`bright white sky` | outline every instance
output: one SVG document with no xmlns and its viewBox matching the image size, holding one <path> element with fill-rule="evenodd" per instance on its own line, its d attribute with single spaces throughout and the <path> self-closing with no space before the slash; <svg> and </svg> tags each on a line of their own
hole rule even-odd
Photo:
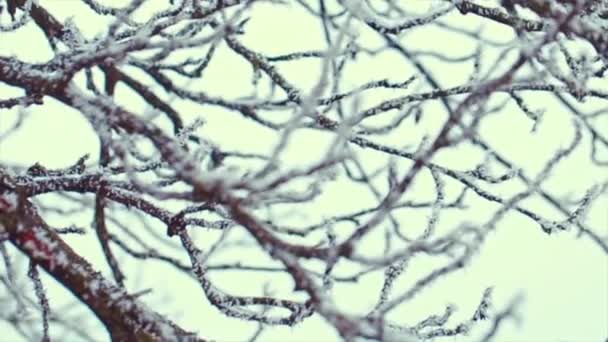
<svg viewBox="0 0 608 342">
<path fill-rule="evenodd" d="M 521 320 L 517 326 L 512 320 L 503 326 L 499 341 L 599 341 L 608 337 L 608 259 L 601 249 L 586 237 L 578 238 L 575 230 L 548 236 L 533 222 L 520 214 L 510 214 L 501 223 L 469 267 L 436 283 L 401 309 L 395 310 L 393 318 L 411 323 L 433 313 L 440 314 L 448 303 L 458 307 L 454 323 L 471 315 L 486 287 L 494 286 L 495 309 L 500 310 L 517 294 L 523 294 L 525 300 L 518 310 Z M 71 164 L 86 152 L 96 157 L 97 140 L 85 119 L 74 111 L 48 99 L 43 106 L 28 108 L 29 117 L 20 131 L 0 143 L 0 163 L 30 165 L 37 161 L 48 167 L 61 167 Z M 141 267 L 125 260 L 127 274 L 138 274 L 127 281 L 129 290 L 155 289 L 153 293 L 142 298 L 153 308 L 167 314 L 185 328 L 200 332 L 201 336 L 224 341 L 243 340 L 252 334 L 257 326 L 225 317 L 209 305 L 198 285 L 160 264 Z M 525 170 L 528 175 L 534 176 L 559 146 L 565 147 L 573 137 L 571 115 L 548 94 L 524 95 L 532 108 L 546 108 L 545 118 L 536 134 L 530 134 L 531 122 L 514 105 L 484 121 L 481 134 L 497 149 Z M 296 6 L 254 5 L 244 42 L 252 49 L 272 55 L 295 51 L 324 49 L 320 23 Z M 267 152 L 276 141 L 274 133 L 259 127 L 235 114 L 213 107 L 197 106 L 174 100 L 187 123 L 202 115 L 207 122 L 199 132 L 227 150 Z M 590 186 L 606 181 L 606 174 L 589 163 L 589 136 L 585 131 L 582 144 L 575 154 L 561 164 L 543 187 L 557 197 L 569 195 L 579 199 Z M 203 80 L 192 85 L 209 93 L 227 98 L 250 95 L 251 68 L 226 48 L 221 48 Z M 354 87 L 372 79 L 388 78 L 392 81 L 405 81 L 416 71 L 395 53 L 386 52 L 373 57 L 361 55 L 358 63 L 345 72 L 346 80 Z M 43 61 L 51 56 L 41 32 L 32 23 L 15 33 L 1 33 L 0 56 L 16 55 L 26 61 Z M 303 208 L 293 220 L 316 220 L 350 209 L 370 205 L 374 199 L 369 193 L 355 196 L 338 184 L 328 189 L 328 194 L 313 206 Z M 292 285 L 288 277 L 234 272 L 227 274 L 215 274 L 211 279 L 228 293 L 259 296 L 263 283 L 279 293 L 285 293 Z M 403 39 L 411 49 L 442 51 L 457 56 L 470 53 L 475 46 L 460 36 L 436 29 L 415 29 Z M 336 285 L 333 294 L 339 308 L 348 308 L 354 313 L 365 313 L 377 299 L 383 274 L 375 274 L 356 284 Z M 108 21 L 95 15 L 77 0 L 39 0 L 41 4 L 63 21 L 70 16 L 86 36 L 91 37 L 105 29 Z M 261 336 L 261 341 L 332 341 L 338 338 L 319 317 L 314 317 L 295 327 L 270 328 Z M 330 135 L 303 130 L 293 138 L 283 160 L 294 165 L 306 165 L 318 158 L 333 141 Z M 409 125 L 382 142 L 396 146 L 415 144 L 424 135 L 443 124 L 445 117 L 440 106 L 429 105 L 419 126 Z M 463 221 L 483 222 L 498 208 L 469 193 L 470 210 L 444 213 L 438 231 L 447 231 Z M 280 71 L 302 90 L 308 91 L 319 79 L 320 61 L 306 60 L 289 65 L 281 64 Z M 465 146 L 438 154 L 434 162 L 464 170 L 473 168 L 484 157 L 477 149 Z M 426 66 L 433 69 L 444 87 L 465 83 L 472 68 L 469 64 L 450 65 L 428 58 Z M 76 250 L 109 275 L 94 235 L 74 237 L 67 239 Z M 608 199 L 604 194 L 589 211 L 586 223 L 605 236 L 608 232 Z M 394 294 L 399 294 L 429 270 L 430 260 L 413 261 L 410 269 L 397 283 Z M 50 294 L 51 309 L 56 310 L 69 299 L 68 294 L 49 278 L 42 278 Z M 146 106 L 123 86 L 119 86 L 117 100 L 136 112 L 143 112 Z M 424 226 L 427 213 L 400 212 L 396 215 L 406 227 Z M 484 35 L 503 42 L 511 38 L 511 32 L 485 21 Z M 537 198 L 524 201 L 524 205 L 554 219 L 563 218 Z M 227 260 L 265 261 L 258 253 L 238 249 L 223 256 Z M 426 173 L 406 198 L 432 198 L 433 194 L 423 183 L 431 180 Z M 394 95 L 393 91 L 376 91 L 361 99 L 362 109 Z M 92 317 L 85 321 L 94 339 L 102 341 L 107 336 Z M 0 133 L 12 125 L 16 110 L 0 111 Z M 482 23 L 473 16 L 461 17 L 455 14 L 449 18 L 461 26 L 476 27 Z M 360 26 L 361 39 L 371 45 L 382 43 L 375 34 Z M 196 236 L 202 247 L 219 236 L 215 232 L 201 231 Z M 365 163 L 385 163 L 387 158 L 376 153 L 364 152 Z M 491 188 L 506 197 L 521 188 L 509 184 Z M 484 325 L 470 336 L 444 339 L 451 342 L 468 341 L 484 333 Z M 0 85 L 0 98 L 22 95 L 19 91 Z M 17 339 L 4 322 L 0 322 L 0 331 L 8 332 L 8 338 L 0 335 L 0 342 Z M 484 67 L 489 68 L 497 52 L 486 49 Z M 606 104 L 591 99 L 583 108 L 597 108 Z M 608 135 L 608 119 L 605 115 L 598 129 Z M 82 215 L 80 224 L 88 227 L 92 217 Z M 454 194 L 457 187 L 447 179 L 448 194 Z M 417 7 L 431 6 L 433 1 L 415 1 Z M 62 218 L 50 216 L 48 221 L 61 226 Z M 372 238 L 367 246 L 372 250 L 379 247 Z M 164 6 L 165 1 L 151 0 L 152 6 Z M 400 172 L 407 170 L 408 163 L 400 163 Z M 118 4 L 122 1 L 105 1 Z"/>
</svg>

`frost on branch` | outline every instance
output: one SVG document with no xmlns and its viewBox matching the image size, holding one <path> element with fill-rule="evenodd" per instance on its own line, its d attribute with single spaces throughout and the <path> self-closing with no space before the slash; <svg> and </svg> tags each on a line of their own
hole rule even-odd
<svg viewBox="0 0 608 342">
<path fill-rule="evenodd" d="M 64 19 L 54 2 L 10 0 L 0 10 L 0 213 L 0 304 L 10 303 L 0 316 L 10 329 L 28 340 L 83 339 L 130 341 L 252 340 L 439 341 L 449 337 L 470 340 L 526 340 L 502 327 L 512 318 L 519 318 L 519 297 L 509 302 L 495 301 L 491 295 L 516 292 L 512 284 L 493 280 L 514 278 L 496 259 L 524 268 L 531 263 L 524 259 L 526 248 L 556 264 L 574 262 L 574 251 L 544 248 L 554 242 L 589 243 L 580 262 L 596 266 L 598 253 L 608 254 L 608 245 L 600 217 L 606 200 L 606 132 L 607 10 L 607 1 L 474 1 L 414 2 L 341 0 L 337 1 L 250 1 L 134 0 L 115 6 L 99 0 L 80 0 L 85 11 Z M 72 314 L 56 294 L 61 287 L 72 294 L 70 307 L 90 310 Z M 580 316 L 571 300 L 555 297 L 576 320 Z M 36 57 L 17 43 L 23 34 L 33 41 Z M 325 335 L 311 337 L 308 327 L 323 321 Z M 544 276 L 545 268 L 520 281 L 524 292 L 534 276 Z M 586 328 L 585 338 L 593 341 L 599 328 Z M 287 338 L 282 326 L 296 327 Z M 530 316 L 535 323 L 551 319 Z"/>
<path fill-rule="evenodd" d="M 2 194 L 0 194 L 0 211 L 4 213 L 10 213 L 16 211 L 18 206 L 18 195 L 14 192 L 10 191 Z"/>
</svg>

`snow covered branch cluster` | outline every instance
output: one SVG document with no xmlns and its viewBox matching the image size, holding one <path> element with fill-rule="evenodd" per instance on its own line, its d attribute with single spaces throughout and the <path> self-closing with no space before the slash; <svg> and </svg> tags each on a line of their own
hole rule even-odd
<svg viewBox="0 0 608 342">
<path fill-rule="evenodd" d="M 505 303 L 495 303 L 492 294 L 501 288 L 482 277 L 473 301 L 455 291 L 443 311 L 410 309 L 434 289 L 483 259 L 486 245 L 516 219 L 532 227 L 521 235 L 541 233 L 545 242 L 557 235 L 589 242 L 604 256 L 608 255 L 607 224 L 589 219 L 607 207 L 608 113 L 605 73 L 608 68 L 608 0 L 471 1 L 467 0 L 400 1 L 388 0 L 130 0 L 116 7 L 103 0 L 74 0 L 82 11 L 65 19 L 54 1 L 0 0 L 0 255 L 0 321 L 26 340 L 111 340 L 126 341 L 270 340 L 277 329 L 322 324 L 324 335 L 301 335 L 318 340 L 437 341 L 447 337 L 487 341 L 499 337 L 506 321 L 526 318 L 518 309 L 523 297 L 514 294 Z M 47 136 L 72 135 L 65 111 L 78 112 L 94 142 L 90 147 L 73 140 L 69 146 L 84 153 L 66 162 L 69 151 L 53 151 L 60 163 L 39 162 L 49 155 L 19 155 L 14 144 L 46 144 Z M 40 41 L 35 54 L 4 43 L 34 28 Z M 31 137 L 24 133 L 40 115 L 55 116 L 57 125 Z M 71 295 L 67 305 L 54 303 L 58 287 Z M 213 330 L 212 316 L 239 329 Z M 95 32 L 85 25 L 88 17 L 104 21 Z M 194 285 L 185 302 L 176 305 L 184 288 Z M 283 341 L 304 339 L 283 329 Z M 572 182 L 572 168 L 584 176 Z M 281 20 L 281 15 L 297 17 L 298 21 Z"/>
</svg>

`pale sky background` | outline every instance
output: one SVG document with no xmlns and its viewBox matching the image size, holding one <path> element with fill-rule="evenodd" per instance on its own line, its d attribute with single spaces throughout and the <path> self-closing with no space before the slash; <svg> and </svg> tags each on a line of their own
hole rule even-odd
<svg viewBox="0 0 608 342">
<path fill-rule="evenodd" d="M 602 341 L 608 336 L 608 259 L 601 249 L 586 237 L 578 238 L 575 230 L 548 236 L 532 221 L 520 214 L 509 214 L 490 236 L 470 266 L 435 283 L 410 302 L 394 312 L 392 318 L 411 324 L 433 313 L 441 314 L 447 304 L 454 304 L 458 310 L 452 319 L 456 323 L 469 317 L 475 309 L 485 288 L 493 285 L 495 310 L 501 310 L 516 294 L 523 294 L 524 300 L 518 310 L 520 325 L 510 320 L 502 326 L 498 341 L 523 341 L 538 342 L 561 341 L 585 342 Z M 208 303 L 199 285 L 158 262 L 147 265 L 125 261 L 128 278 L 127 285 L 130 291 L 154 288 L 143 300 L 187 329 L 200 332 L 201 337 L 225 341 L 243 340 L 251 336 L 257 325 L 225 317 Z M 0 143 L 0 163 L 28 165 L 38 162 L 50 168 L 68 166 L 87 152 L 96 158 L 97 140 L 88 123 L 80 114 L 46 98 L 45 105 L 28 107 L 29 116 L 22 129 Z M 534 176 L 559 146 L 566 147 L 573 137 L 571 115 L 548 94 L 523 93 L 533 108 L 546 108 L 545 117 L 536 134 L 530 134 L 531 122 L 512 103 L 504 111 L 485 120 L 481 130 L 483 136 L 497 149 L 525 170 L 527 175 Z M 255 5 L 243 41 L 252 49 L 272 55 L 295 51 L 324 49 L 321 25 L 295 4 L 291 6 Z M 208 123 L 198 131 L 227 150 L 268 151 L 275 143 L 275 134 L 241 118 L 238 114 L 207 106 L 197 106 L 174 100 L 187 123 L 202 115 Z M 575 153 L 560 165 L 543 187 L 557 197 L 571 194 L 578 199 L 591 185 L 606 182 L 607 175 L 589 162 L 590 135 L 584 131 L 583 141 Z M 250 88 L 251 69 L 240 57 L 222 46 L 202 81 L 192 84 L 211 94 L 231 98 L 246 95 Z M 346 80 L 354 87 L 372 79 L 388 78 L 392 81 L 405 81 L 416 71 L 394 52 L 372 57 L 361 54 L 357 64 L 345 72 Z M 259 295 L 263 284 L 270 281 L 270 287 L 280 293 L 287 293 L 292 285 L 289 277 L 263 273 L 232 272 L 212 275 L 212 280 L 226 292 L 241 295 Z M 0 56 L 15 55 L 26 61 L 45 61 L 51 55 L 42 33 L 32 23 L 17 32 L 0 34 Z M 354 313 L 366 313 L 377 299 L 384 275 L 377 272 L 354 285 L 336 284 L 333 292 L 337 305 Z M 292 219 L 314 221 L 341 211 L 370 205 L 374 199 L 369 192 L 355 196 L 338 185 L 328 188 L 327 196 Z M 476 46 L 460 36 L 435 28 L 414 30 L 404 40 L 411 49 L 438 50 L 463 56 Z M 336 341 L 337 335 L 323 320 L 315 316 L 294 327 L 273 327 L 266 330 L 259 341 Z M 77 0 L 39 0 L 41 4 L 62 20 L 70 17 L 88 38 L 107 28 L 107 19 L 95 15 Z M 317 159 L 332 142 L 332 135 L 302 130 L 292 140 L 283 161 L 297 165 L 305 165 Z M 419 126 L 409 125 L 383 142 L 396 146 L 415 144 L 422 136 L 443 124 L 446 116 L 435 101 L 425 113 Z M 469 193 L 469 211 L 446 211 L 441 218 L 439 231 L 447 231 L 463 221 L 484 222 L 498 207 Z M 308 91 L 319 78 L 320 62 L 315 59 L 280 65 L 281 72 L 302 90 Z M 424 64 L 434 71 L 444 87 L 465 83 L 471 68 L 470 64 L 445 64 L 429 58 Z M 464 147 L 437 154 L 435 162 L 464 170 L 472 168 L 484 157 L 477 149 Z M 94 233 L 87 236 L 66 238 L 73 248 L 109 276 Z M 602 236 L 608 235 L 608 197 L 604 194 L 589 211 L 586 224 Z M 414 259 L 410 269 L 396 284 L 393 294 L 398 295 L 428 271 L 432 261 Z M 67 292 L 46 276 L 42 280 L 48 289 L 52 311 L 72 300 Z M 145 111 L 142 101 L 127 93 L 127 88 L 120 84 L 117 89 L 118 101 L 136 113 Z M 524 206 L 553 219 L 564 219 L 537 198 L 523 201 Z M 423 227 L 427 213 L 415 214 L 402 210 L 396 215 L 406 226 Z M 435 195 L 421 184 L 431 179 L 426 171 L 406 198 L 431 198 Z M 508 40 L 512 32 L 484 21 L 484 34 L 502 42 Z M 260 254 L 238 249 L 223 256 L 226 260 L 266 261 Z M 103 327 L 90 315 L 83 322 L 95 340 L 107 341 Z M 373 91 L 361 100 L 363 108 L 400 93 L 392 91 Z M 462 18 L 456 11 L 449 19 L 462 26 L 477 27 L 482 22 L 472 15 Z M 14 123 L 16 109 L 0 111 L 0 133 Z M 481 324 L 467 337 L 444 338 L 437 341 L 471 341 L 484 334 L 488 326 Z M 194 234 L 203 248 L 220 235 L 215 232 L 201 230 Z M 0 321 L 0 341 L 19 341 L 6 323 Z M 520 189 L 515 182 L 491 188 L 506 197 Z M 382 43 L 371 30 L 360 27 L 361 38 L 373 45 Z M 386 157 L 374 152 L 362 152 L 367 163 L 386 163 Z M 0 99 L 23 94 L 0 83 Z M 68 221 L 88 228 L 92 217 L 88 214 Z M 608 136 L 608 116 L 604 115 L 598 130 Z M 485 50 L 487 69 L 496 56 L 496 51 Z M 597 108 L 606 104 L 591 99 L 583 108 Z M 448 194 L 455 194 L 455 182 L 446 178 Z M 61 217 L 48 216 L 49 223 L 65 224 Z M 431 6 L 433 1 L 415 1 L 417 7 Z M 70 310 L 75 314 L 87 311 L 81 306 Z M 400 162 L 400 172 L 406 171 L 409 164 Z M 152 0 L 150 4 L 165 5 L 166 1 Z M 371 239 L 369 249 L 378 248 Z M 73 334 L 66 341 L 78 341 Z M 7 24 L 5 13 L 1 23 Z"/>
</svg>

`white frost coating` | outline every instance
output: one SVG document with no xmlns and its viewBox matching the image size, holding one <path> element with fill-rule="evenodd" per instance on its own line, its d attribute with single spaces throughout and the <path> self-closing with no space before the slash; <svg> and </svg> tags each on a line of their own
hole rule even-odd
<svg viewBox="0 0 608 342">
<path fill-rule="evenodd" d="M 403 19 L 395 20 L 388 19 L 377 15 L 374 12 L 369 6 L 366 1 L 360 0 L 341 0 L 340 2 L 354 17 L 367 22 L 372 22 L 382 27 L 388 28 L 392 28 L 403 24 Z M 416 22 L 424 23 L 446 14 L 454 7 L 449 6 L 448 7 L 436 9 L 426 15 L 421 17 L 415 16 L 408 19 L 413 27 Z"/>
<path fill-rule="evenodd" d="M 12 192 L 10 192 L 0 195 L 0 211 L 5 212 L 12 212 L 16 210 L 18 205 L 18 197 L 16 193 Z"/>
<path fill-rule="evenodd" d="M 339 2 L 354 16 L 362 20 L 368 21 L 376 19 L 374 15 L 365 2 L 361 0 L 343 0 Z"/>
<path fill-rule="evenodd" d="M 88 286 L 92 294 L 96 295 L 101 288 L 101 284 L 100 283 L 97 279 L 94 279 L 89 282 Z"/>
<path fill-rule="evenodd" d="M 70 264 L 70 261 L 66 253 L 59 249 L 57 250 L 56 251 L 55 256 L 54 258 L 57 265 L 65 267 L 66 266 Z"/>
</svg>

